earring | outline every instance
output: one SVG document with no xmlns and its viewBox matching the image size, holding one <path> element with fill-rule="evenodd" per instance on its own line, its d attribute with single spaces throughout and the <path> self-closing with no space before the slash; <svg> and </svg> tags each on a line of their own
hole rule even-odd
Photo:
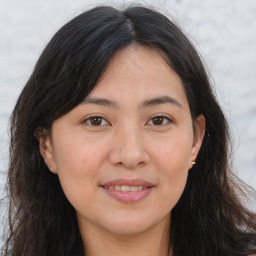
<svg viewBox="0 0 256 256">
<path fill-rule="evenodd" d="M 195 160 L 192 160 L 192 165 L 195 165 L 196 164 Z"/>
</svg>

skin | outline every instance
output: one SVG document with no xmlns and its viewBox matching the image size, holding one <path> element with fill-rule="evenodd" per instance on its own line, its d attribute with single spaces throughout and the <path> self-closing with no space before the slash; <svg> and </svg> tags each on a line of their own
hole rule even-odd
<svg viewBox="0 0 256 256">
<path fill-rule="evenodd" d="M 205 126 L 204 116 L 199 116 L 196 120 L 192 121 L 187 99 L 180 78 L 170 67 L 158 51 L 143 46 L 131 46 L 117 53 L 111 61 L 104 76 L 85 101 L 63 116 L 53 122 L 51 135 L 46 138 L 40 138 L 40 151 L 51 172 L 57 174 L 66 196 L 76 210 L 79 226 L 86 250 L 87 255 L 93 256 L 102 255 L 168 255 L 168 248 L 170 220 L 171 211 L 178 201 L 185 187 L 189 170 L 193 166 L 191 161 L 195 160 L 203 139 Z M 116 200 L 103 191 L 100 185 L 117 178 L 132 179 L 142 179 L 152 183 L 154 187 L 147 197 L 135 203 L 124 203 Z M 162 96 L 174 99 L 170 102 L 159 102 L 145 104 L 145 102 Z M 113 102 L 109 104 L 88 103 L 88 101 L 96 98 L 104 99 Z M 96 120 L 90 119 L 91 115 L 103 117 Z M 157 120 L 155 115 L 162 116 Z"/>
</svg>

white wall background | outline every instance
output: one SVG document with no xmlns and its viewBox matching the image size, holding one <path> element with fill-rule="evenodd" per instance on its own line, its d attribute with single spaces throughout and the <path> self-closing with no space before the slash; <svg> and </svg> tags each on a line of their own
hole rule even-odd
<svg viewBox="0 0 256 256">
<path fill-rule="evenodd" d="M 8 119 L 19 93 L 27 80 L 39 55 L 56 30 L 66 22 L 83 11 L 98 4 L 109 4 L 118 6 L 136 2 L 154 6 L 166 14 L 170 14 L 181 26 L 190 37 L 201 53 L 215 82 L 217 94 L 230 123 L 234 140 L 234 171 L 238 173 L 239 177 L 256 189 L 256 65 L 256 0 L 159 0 L 137 1 L 107 0 L 103 1 L 83 0 L 45 0 L 41 1 L 29 0 L 0 0 L 0 173 L 0 199 L 5 181 L 5 175 L 8 159 L 8 140 L 7 129 Z M 2 218 L 3 204 L 0 204 L 0 221 Z M 2 229 L 0 224 L 0 235 Z"/>
</svg>

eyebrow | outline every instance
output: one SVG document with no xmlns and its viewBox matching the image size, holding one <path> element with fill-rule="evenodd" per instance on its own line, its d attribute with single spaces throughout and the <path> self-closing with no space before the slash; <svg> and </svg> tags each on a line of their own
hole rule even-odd
<svg viewBox="0 0 256 256">
<path fill-rule="evenodd" d="M 118 103 L 114 101 L 106 100 L 108 99 L 98 98 L 90 98 L 89 97 L 85 98 L 82 102 L 82 104 L 95 104 L 97 105 L 111 107 L 118 108 Z"/>
<path fill-rule="evenodd" d="M 182 108 L 181 102 L 180 104 L 176 99 L 175 99 L 169 96 L 160 96 L 162 97 L 158 97 L 144 101 L 142 104 L 143 107 L 155 106 L 156 105 L 164 104 L 168 103 L 176 106 L 180 108 Z"/>
<path fill-rule="evenodd" d="M 149 107 L 163 104 L 167 104 L 166 103 L 174 105 L 180 108 L 182 108 L 182 105 L 175 99 L 169 96 L 162 96 L 158 97 L 143 101 L 140 107 Z M 86 97 L 82 102 L 82 104 L 94 104 L 102 106 L 110 107 L 114 108 L 118 108 L 119 106 L 119 104 L 115 101 L 111 101 L 106 99 L 100 98 L 94 98 Z"/>
</svg>

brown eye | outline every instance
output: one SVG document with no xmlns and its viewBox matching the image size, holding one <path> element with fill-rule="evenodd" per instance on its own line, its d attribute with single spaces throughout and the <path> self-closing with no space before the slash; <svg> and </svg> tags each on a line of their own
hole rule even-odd
<svg viewBox="0 0 256 256">
<path fill-rule="evenodd" d="M 157 126 L 161 126 L 165 125 L 169 123 L 172 123 L 172 120 L 169 118 L 165 116 L 156 116 L 152 118 L 151 118 L 148 123 L 150 125 Z"/>
<path fill-rule="evenodd" d="M 164 118 L 160 116 L 158 117 L 159 116 L 155 117 L 152 119 L 152 123 L 155 125 L 162 125 L 164 120 Z"/>
<path fill-rule="evenodd" d="M 110 124 L 102 117 L 100 116 L 92 116 L 88 118 L 85 121 L 85 123 L 89 124 L 87 125 L 96 126 L 101 126 Z"/>
<path fill-rule="evenodd" d="M 90 121 L 92 125 L 97 125 L 95 126 L 100 125 L 101 125 L 102 121 L 102 118 L 100 117 L 93 117 L 89 119 L 91 120 Z"/>
</svg>

